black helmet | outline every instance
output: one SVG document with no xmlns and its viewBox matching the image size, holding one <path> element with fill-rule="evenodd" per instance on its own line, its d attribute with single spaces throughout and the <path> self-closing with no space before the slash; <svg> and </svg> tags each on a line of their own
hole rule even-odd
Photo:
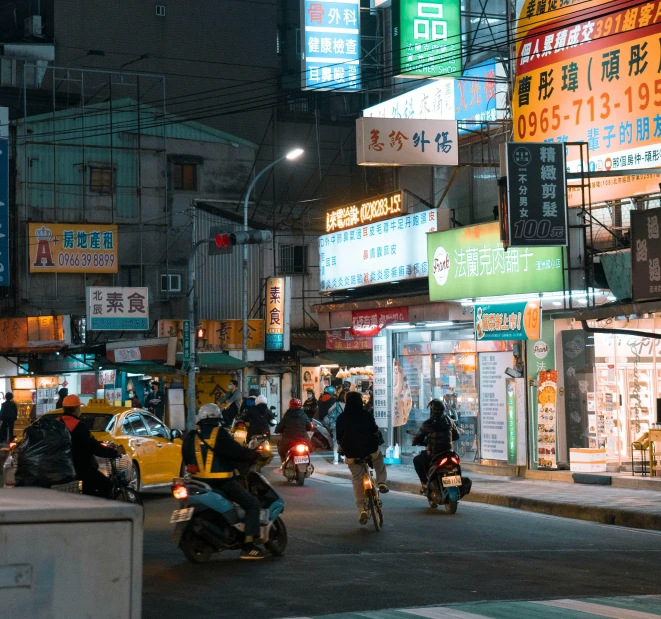
<svg viewBox="0 0 661 619">
<path fill-rule="evenodd" d="M 256 388 L 251 388 L 249 391 L 249 397 L 256 397 L 260 395 L 260 390 Z"/>
<path fill-rule="evenodd" d="M 429 407 L 431 416 L 440 416 L 444 414 L 446 410 L 444 403 L 439 399 L 436 398 L 431 400 L 428 406 Z"/>
</svg>

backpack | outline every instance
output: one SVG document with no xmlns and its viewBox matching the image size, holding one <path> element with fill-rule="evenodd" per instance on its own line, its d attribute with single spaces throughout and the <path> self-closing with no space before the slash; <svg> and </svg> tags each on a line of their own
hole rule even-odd
<svg viewBox="0 0 661 619">
<path fill-rule="evenodd" d="M 335 428 L 337 419 L 342 412 L 343 412 L 343 408 L 339 402 L 336 402 L 325 417 L 323 423 L 329 430 L 333 430 Z"/>
<path fill-rule="evenodd" d="M 76 475 L 73 463 L 71 435 L 65 423 L 51 415 L 46 415 L 29 426 L 24 432 L 23 437 L 16 449 L 16 486 L 35 486 L 48 488 L 53 485 L 69 483 L 76 480 Z"/>
</svg>

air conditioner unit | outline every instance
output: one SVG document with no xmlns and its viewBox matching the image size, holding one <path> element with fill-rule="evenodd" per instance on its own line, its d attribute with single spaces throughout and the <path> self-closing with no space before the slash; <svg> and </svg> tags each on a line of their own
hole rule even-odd
<svg viewBox="0 0 661 619">
<path fill-rule="evenodd" d="M 43 30 L 42 20 L 41 16 L 36 15 L 24 19 L 24 36 L 29 37 L 27 36 L 42 38 L 43 36 L 42 30 Z"/>
</svg>

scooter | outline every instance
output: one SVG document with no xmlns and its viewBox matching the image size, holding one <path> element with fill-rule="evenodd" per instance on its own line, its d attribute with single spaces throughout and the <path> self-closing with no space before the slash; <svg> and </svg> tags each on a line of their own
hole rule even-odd
<svg viewBox="0 0 661 619">
<path fill-rule="evenodd" d="M 443 503 L 448 514 L 456 514 L 459 500 L 470 492 L 472 484 L 471 480 L 461 475 L 460 459 L 458 454 L 452 450 L 435 456 L 432 461 L 428 475 L 427 489 L 426 494 L 430 507 L 436 508 Z"/>
<path fill-rule="evenodd" d="M 312 424 L 314 429 L 312 433 L 311 440 L 312 446 L 314 450 L 325 451 L 333 451 L 333 439 L 328 429 L 323 423 L 316 419 L 310 419 L 310 423 Z"/>
<path fill-rule="evenodd" d="M 173 511 L 170 521 L 175 527 L 173 534 L 173 540 L 183 552 L 186 559 L 192 563 L 207 563 L 214 553 L 241 548 L 245 537 L 245 514 L 244 510 L 200 480 L 193 480 L 188 473 L 185 478 L 174 478 L 172 485 L 173 496 L 180 501 L 180 508 Z M 249 491 L 259 499 L 261 505 L 260 524 L 260 539 L 271 554 L 278 556 L 284 554 L 287 543 L 287 530 L 281 515 L 284 510 L 284 502 L 262 474 L 252 470 L 246 475 L 246 483 Z"/>
<path fill-rule="evenodd" d="M 310 454 L 310 448 L 308 444 L 302 440 L 294 443 L 290 446 L 285 459 L 281 466 L 282 472 L 288 482 L 295 481 L 297 486 L 303 486 L 305 478 L 311 476 L 314 471 L 314 468 L 311 463 Z"/>
<path fill-rule="evenodd" d="M 260 435 L 254 435 L 248 443 L 248 448 L 257 450 L 261 453 L 271 454 L 271 447 L 268 434 L 262 434 Z M 253 465 L 253 471 L 260 473 L 264 465 L 261 460 L 257 460 Z"/>
</svg>

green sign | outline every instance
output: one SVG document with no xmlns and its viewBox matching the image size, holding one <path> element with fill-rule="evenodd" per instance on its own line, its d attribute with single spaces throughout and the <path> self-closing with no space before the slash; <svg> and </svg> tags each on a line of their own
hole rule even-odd
<svg viewBox="0 0 661 619">
<path fill-rule="evenodd" d="M 475 340 L 515 340 L 540 339 L 541 333 L 541 309 L 539 301 L 520 301 L 515 302 L 492 304 L 475 304 L 474 309 Z"/>
<path fill-rule="evenodd" d="M 427 234 L 427 243 L 429 274 L 429 292 L 431 301 L 440 301 L 528 293 L 563 291 L 563 276 L 562 247 L 532 248 L 521 247 L 504 250 L 500 241 L 499 222 L 484 224 Z"/>
<path fill-rule="evenodd" d="M 182 371 L 186 372 L 189 368 L 190 364 L 191 340 L 190 327 L 191 329 L 191 323 L 188 319 L 183 322 L 183 332 Z"/>
<path fill-rule="evenodd" d="M 393 0 L 392 7 L 393 39 L 393 63 L 395 77 L 429 77 L 460 76 L 462 67 L 461 56 L 461 21 L 459 0 Z"/>
<path fill-rule="evenodd" d="M 517 465 L 516 440 L 516 386 L 515 379 L 511 378 L 506 378 L 506 404 L 507 426 L 507 459 L 509 465 Z"/>
</svg>

